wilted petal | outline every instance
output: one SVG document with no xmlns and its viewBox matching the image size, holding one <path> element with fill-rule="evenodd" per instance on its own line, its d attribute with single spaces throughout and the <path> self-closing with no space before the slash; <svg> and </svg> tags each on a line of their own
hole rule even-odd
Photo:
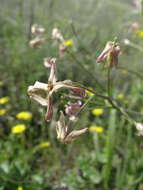
<svg viewBox="0 0 143 190">
<path fill-rule="evenodd" d="M 66 106 L 65 111 L 66 114 L 70 116 L 76 115 L 80 109 L 82 104 L 82 102 L 80 101 L 78 101 L 74 103 L 70 103 L 70 104 Z"/>
<path fill-rule="evenodd" d="M 120 48 L 121 47 L 113 42 L 107 42 L 107 43 L 104 49 L 97 59 L 97 62 L 103 62 L 109 58 L 109 61 L 110 65 L 108 66 L 116 66 L 118 63 L 118 56 L 121 51 Z"/>
<path fill-rule="evenodd" d="M 47 100 L 47 111 L 45 115 L 45 120 L 50 121 L 52 119 L 53 113 L 53 106 L 52 97 L 49 96 Z"/>
<path fill-rule="evenodd" d="M 62 141 L 63 141 L 65 137 L 67 134 L 67 128 L 65 124 L 65 117 L 62 111 L 61 112 L 60 117 L 58 123 L 57 121 L 56 126 L 57 138 Z"/>
<path fill-rule="evenodd" d="M 29 86 L 28 89 L 28 93 L 30 96 L 32 98 L 42 105 L 45 106 L 47 106 L 47 102 L 46 98 L 44 98 L 42 97 L 42 93 L 47 91 L 48 89 L 47 84 L 36 81 L 34 85 L 33 86 Z"/>
<path fill-rule="evenodd" d="M 102 52 L 97 59 L 97 62 L 101 63 L 99 62 L 104 62 L 106 59 L 110 51 L 113 46 L 113 42 L 107 42 L 106 46 L 105 47 Z"/>
<path fill-rule="evenodd" d="M 35 94 L 30 94 L 30 97 L 36 101 L 43 106 L 47 106 L 47 99 L 44 98 L 39 95 Z"/>
<path fill-rule="evenodd" d="M 41 37 L 39 37 L 37 36 L 36 38 L 32 39 L 29 43 L 29 45 L 33 48 L 39 48 L 41 43 L 45 42 L 45 39 Z"/>
<path fill-rule="evenodd" d="M 62 58 L 64 57 L 65 52 L 67 48 L 65 45 L 61 44 L 59 46 L 59 57 Z"/>
<path fill-rule="evenodd" d="M 56 83 L 57 80 L 56 75 L 56 66 L 57 62 L 55 58 L 49 60 L 49 64 L 51 64 L 50 76 L 49 77 L 48 82 L 52 83 L 52 84 Z"/>
<path fill-rule="evenodd" d="M 68 134 L 64 140 L 64 142 L 69 142 L 74 139 L 80 136 L 88 131 L 88 128 L 86 128 L 79 130 L 75 130 Z"/>
<path fill-rule="evenodd" d="M 36 81 L 33 86 L 29 86 L 28 89 L 28 93 L 33 93 L 41 90 L 46 91 L 48 90 L 48 84 L 37 81 Z"/>
<path fill-rule="evenodd" d="M 121 51 L 119 46 L 115 46 L 117 47 L 113 47 L 112 51 L 110 53 L 110 66 L 117 66 L 118 64 L 118 56 Z"/>
<path fill-rule="evenodd" d="M 80 96 L 78 97 L 85 98 L 87 96 L 85 90 L 81 88 L 75 87 L 71 87 L 71 89 L 70 89 L 74 94 L 76 96 Z"/>
</svg>

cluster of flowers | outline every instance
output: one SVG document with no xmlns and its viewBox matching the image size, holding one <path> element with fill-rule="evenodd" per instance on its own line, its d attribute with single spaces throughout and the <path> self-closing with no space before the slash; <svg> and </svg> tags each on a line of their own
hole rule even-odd
<svg viewBox="0 0 143 190">
<path fill-rule="evenodd" d="M 74 86 L 73 82 L 69 80 L 61 81 L 57 81 L 56 74 L 57 61 L 55 58 L 47 59 L 47 65 L 49 65 L 50 69 L 50 74 L 49 76 L 48 83 L 43 83 L 38 81 L 37 80 L 33 86 L 29 86 L 28 91 L 29 96 L 32 98 L 42 105 L 47 107 L 47 111 L 45 115 L 45 120 L 49 121 L 52 119 L 53 113 L 53 94 L 55 93 L 62 88 L 67 89 L 73 94 L 78 97 L 82 99 L 86 97 L 86 94 L 84 89 Z M 65 117 L 62 111 L 61 112 L 60 117 L 58 123 L 57 121 L 56 126 L 57 138 L 59 139 L 63 142 L 68 142 L 86 132 L 87 128 L 79 130 L 73 130 L 72 132 L 72 128 L 70 126 L 66 126 L 65 121 Z M 76 115 L 80 108 L 82 104 L 80 100 L 76 103 L 70 103 L 72 104 L 66 106 L 65 113 L 68 115 Z"/>
<path fill-rule="evenodd" d="M 47 107 L 47 111 L 45 115 L 45 120 L 49 121 L 52 119 L 53 113 L 53 94 L 63 88 L 69 90 L 69 92 L 76 96 L 81 100 L 85 98 L 86 98 L 87 94 L 84 89 L 79 87 L 75 86 L 75 83 L 70 80 L 58 81 L 57 80 L 56 74 L 56 70 L 58 62 L 57 62 L 56 58 L 45 58 L 44 61 L 44 65 L 46 68 L 50 68 L 50 74 L 48 79 L 48 83 L 44 83 L 37 81 L 36 81 L 34 85 L 28 87 L 28 95 L 35 100 L 40 104 Z M 65 116 L 62 110 L 60 113 L 59 121 L 57 121 L 55 128 L 56 128 L 57 136 L 58 139 L 63 142 L 68 142 L 85 133 L 89 129 L 85 128 L 80 130 L 72 130 L 71 126 L 65 124 Z M 120 48 L 118 44 L 114 42 L 108 42 L 105 47 L 104 49 L 97 59 L 97 62 L 103 62 L 107 60 L 108 60 L 109 65 L 107 66 L 111 67 L 119 65 L 118 64 L 118 56 L 120 53 Z M 57 41 L 59 46 L 59 57 L 62 58 L 67 48 L 67 46 L 73 45 L 73 41 L 71 40 L 67 40 L 66 42 L 60 31 L 56 28 L 54 28 L 52 32 L 52 39 Z M 36 38 L 30 41 L 30 46 L 33 48 L 39 48 L 41 43 L 45 42 L 46 41 L 41 35 L 45 30 L 44 28 L 36 24 L 34 24 L 31 29 L 32 34 L 37 34 Z M 69 117 L 74 116 L 76 117 L 80 110 L 82 106 L 82 101 L 78 101 L 73 103 L 71 102 L 68 103 L 65 108 L 65 114 L 71 116 Z M 96 110 L 93 112 L 98 112 L 100 116 L 104 112 L 101 110 Z"/>
</svg>

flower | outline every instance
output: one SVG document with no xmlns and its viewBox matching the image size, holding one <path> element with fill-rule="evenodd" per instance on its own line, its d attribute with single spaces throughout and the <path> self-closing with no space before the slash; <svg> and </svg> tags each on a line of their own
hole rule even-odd
<svg viewBox="0 0 143 190">
<path fill-rule="evenodd" d="M 107 60 L 109 60 L 109 66 L 117 66 L 118 64 L 118 58 L 120 51 L 121 53 L 120 47 L 117 43 L 111 42 L 107 42 L 105 47 L 102 52 L 97 59 L 98 64 L 99 63 L 103 62 Z"/>
<path fill-rule="evenodd" d="M 69 101 L 69 105 L 66 105 L 65 112 L 67 115 L 72 116 L 77 114 L 81 107 L 82 103 L 81 101 L 78 101 L 74 103 L 70 103 Z"/>
<path fill-rule="evenodd" d="M 64 57 L 65 53 L 65 52 L 67 48 L 65 45 L 61 44 L 59 46 L 59 57 L 62 58 Z"/>
<path fill-rule="evenodd" d="M 22 186 L 18 186 L 17 190 L 24 190 Z"/>
<path fill-rule="evenodd" d="M 0 98 L 0 104 L 4 104 L 8 103 L 10 99 L 9 98 L 7 95 L 6 97 L 4 97 Z"/>
<path fill-rule="evenodd" d="M 68 89 L 74 93 L 74 95 L 81 97 L 79 98 L 84 98 L 86 94 L 84 89 L 80 88 L 74 86 L 72 81 L 68 80 L 62 81 L 57 82 L 56 73 L 56 68 L 57 62 L 55 58 L 51 58 L 50 60 L 49 58 L 50 73 L 48 81 L 48 84 L 39 82 L 40 81 L 36 81 L 34 85 L 28 87 L 28 93 L 30 96 L 32 98 L 38 102 L 43 106 L 47 106 L 47 111 L 45 117 L 46 120 L 48 121 L 52 119 L 53 111 L 53 101 L 52 99 L 53 93 L 62 88 L 64 88 Z"/>
<path fill-rule="evenodd" d="M 73 140 L 83 134 L 87 132 L 88 130 L 88 128 L 86 128 L 79 130 L 73 130 L 72 132 L 72 128 L 68 126 L 66 126 L 65 121 L 65 117 L 62 111 L 61 112 L 60 116 L 59 121 L 57 121 L 56 125 L 57 139 L 58 139 L 62 142 L 67 143 L 65 142 L 69 142 Z"/>
<path fill-rule="evenodd" d="M 40 48 L 41 43 L 45 42 L 45 39 L 41 37 L 38 36 L 36 37 L 29 42 L 30 47 L 35 48 Z"/>
<path fill-rule="evenodd" d="M 104 110 L 100 108 L 96 108 L 92 110 L 92 114 L 96 116 L 99 116 L 103 114 L 104 112 Z"/>
<path fill-rule="evenodd" d="M 117 96 L 118 99 L 123 99 L 124 98 L 124 94 L 123 93 L 119 93 Z"/>
<path fill-rule="evenodd" d="M 65 41 L 64 40 L 64 39 L 58 28 L 54 28 L 52 31 L 52 38 L 61 42 Z"/>
<path fill-rule="evenodd" d="M 72 46 L 74 44 L 73 40 L 67 40 L 63 42 L 63 45 L 66 46 Z"/>
<path fill-rule="evenodd" d="M 0 86 L 1 88 L 4 84 L 1 80 L 0 82 Z"/>
<path fill-rule="evenodd" d="M 102 133 L 104 131 L 103 127 L 94 125 L 89 127 L 89 131 L 92 132 Z"/>
<path fill-rule="evenodd" d="M 141 38 L 143 38 L 143 30 L 137 30 L 136 33 L 137 36 Z"/>
<path fill-rule="evenodd" d="M 32 34 L 43 33 L 45 32 L 45 28 L 37 24 L 33 24 L 31 27 L 31 32 Z"/>
<path fill-rule="evenodd" d="M 6 114 L 7 110 L 5 109 L 0 109 L 0 116 L 2 116 L 2 115 Z"/>
<path fill-rule="evenodd" d="M 50 146 L 50 142 L 48 141 L 44 141 L 46 142 L 41 142 L 38 146 L 38 148 L 42 148 L 49 147 Z"/>
<path fill-rule="evenodd" d="M 29 112 L 21 112 L 17 114 L 16 115 L 17 120 L 18 119 L 25 120 L 30 120 L 32 118 L 32 114 Z"/>
<path fill-rule="evenodd" d="M 23 124 L 18 124 L 14 126 L 13 125 L 11 132 L 11 133 L 15 134 L 19 134 L 24 132 L 26 130 L 26 126 Z"/>
<path fill-rule="evenodd" d="M 95 95 L 93 93 L 88 90 L 85 91 L 86 93 L 89 97 L 93 97 Z"/>
<path fill-rule="evenodd" d="M 143 136 L 143 123 L 136 122 L 135 125 L 138 132 L 137 136 L 138 135 L 139 136 Z"/>
</svg>

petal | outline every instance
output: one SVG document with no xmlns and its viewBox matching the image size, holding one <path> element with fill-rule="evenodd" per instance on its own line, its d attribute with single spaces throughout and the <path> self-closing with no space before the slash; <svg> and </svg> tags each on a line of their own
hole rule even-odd
<svg viewBox="0 0 143 190">
<path fill-rule="evenodd" d="M 107 42 L 105 47 L 99 56 L 98 55 L 97 62 L 99 63 L 105 61 L 110 51 L 113 46 L 113 42 Z"/>
<path fill-rule="evenodd" d="M 56 83 L 57 80 L 56 75 L 56 66 L 57 62 L 56 64 L 56 59 L 53 58 L 53 61 L 52 59 L 50 60 L 51 64 L 50 62 L 51 66 L 50 75 L 48 81 L 53 84 Z"/>
<path fill-rule="evenodd" d="M 53 106 L 52 97 L 49 96 L 47 102 L 47 111 L 45 115 L 45 120 L 50 121 L 52 119 L 53 113 Z"/>
<path fill-rule="evenodd" d="M 87 132 L 88 130 L 88 128 L 85 128 L 80 130 L 76 130 L 72 131 L 69 135 L 68 133 L 68 137 L 67 135 L 66 138 L 64 140 L 65 142 L 69 142 L 74 139 Z"/>
<path fill-rule="evenodd" d="M 28 93 L 30 93 L 28 94 L 33 93 L 40 90 L 47 91 L 48 89 L 48 84 L 39 82 L 40 81 L 36 81 L 33 86 L 29 86 L 28 89 Z"/>
<path fill-rule="evenodd" d="M 47 106 L 47 99 L 43 98 L 42 97 L 38 95 L 33 93 L 34 94 L 30 94 L 30 97 L 36 101 L 43 106 Z"/>
</svg>

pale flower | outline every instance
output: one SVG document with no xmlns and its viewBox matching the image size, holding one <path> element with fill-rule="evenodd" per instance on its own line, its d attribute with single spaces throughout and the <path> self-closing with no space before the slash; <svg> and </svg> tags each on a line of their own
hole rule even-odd
<svg viewBox="0 0 143 190">
<path fill-rule="evenodd" d="M 47 112 L 45 116 L 45 119 L 49 121 L 50 120 L 52 119 L 53 111 L 53 104 L 52 97 L 53 93 L 62 88 L 64 88 L 68 89 L 74 93 L 74 95 L 81 97 L 79 98 L 84 98 L 86 94 L 85 93 L 84 89 L 76 87 L 74 87 L 73 82 L 69 80 L 61 81 L 57 82 L 56 73 L 56 68 L 57 62 L 55 58 L 51 58 L 53 59 L 49 59 L 50 73 L 48 81 L 48 84 L 39 82 L 37 80 L 33 86 L 29 86 L 28 91 L 29 96 L 38 102 L 43 106 L 47 106 Z"/>
<path fill-rule="evenodd" d="M 135 125 L 138 132 L 138 136 L 143 136 L 143 123 L 136 122 Z"/>
<path fill-rule="evenodd" d="M 59 119 L 59 120 L 56 124 L 57 139 L 58 139 L 62 142 L 67 143 L 65 142 L 69 142 L 80 136 L 88 131 L 88 128 L 86 128 L 79 130 L 75 130 L 71 131 L 73 130 L 68 126 L 65 123 L 65 117 L 62 111 Z"/>
<path fill-rule="evenodd" d="M 52 38 L 55 40 L 59 40 L 57 41 L 63 42 L 64 40 L 64 39 L 58 28 L 54 28 L 52 31 Z"/>
<path fill-rule="evenodd" d="M 106 61 L 108 58 L 109 60 L 109 66 L 117 66 L 118 64 L 118 58 L 120 51 L 121 53 L 120 47 L 119 45 L 113 42 L 107 42 L 105 47 L 102 52 L 97 59 L 97 62 L 100 63 Z"/>
<path fill-rule="evenodd" d="M 45 42 L 45 39 L 42 37 L 38 36 L 36 37 L 29 42 L 30 47 L 35 48 L 40 48 L 41 43 Z"/>
<path fill-rule="evenodd" d="M 31 27 L 31 32 L 32 34 L 43 33 L 45 32 L 45 28 L 37 24 L 33 24 Z"/>
</svg>

